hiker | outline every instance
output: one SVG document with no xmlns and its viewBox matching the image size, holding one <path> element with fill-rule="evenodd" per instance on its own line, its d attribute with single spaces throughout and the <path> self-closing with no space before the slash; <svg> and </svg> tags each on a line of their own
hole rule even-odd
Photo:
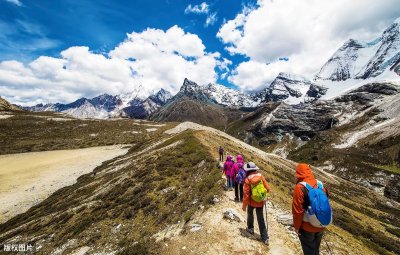
<svg viewBox="0 0 400 255">
<path fill-rule="evenodd" d="M 243 185 L 246 177 L 246 173 L 244 169 L 243 168 L 244 165 L 243 160 L 243 156 L 239 154 L 236 158 L 237 162 L 233 165 L 234 182 L 235 196 L 235 201 L 240 202 L 244 201 L 243 200 Z"/>
<path fill-rule="evenodd" d="M 234 164 L 232 160 L 232 156 L 228 155 L 227 158 L 226 162 L 224 164 L 223 173 L 225 174 L 227 182 L 227 190 L 231 190 L 233 186 L 233 164 Z"/>
<path fill-rule="evenodd" d="M 224 159 L 224 150 L 222 146 L 219 146 L 219 161 L 221 161 L 221 163 Z"/>
<path fill-rule="evenodd" d="M 332 219 L 332 214 L 328 198 L 328 191 L 323 187 L 322 183 L 316 180 L 309 165 L 304 163 L 299 163 L 296 168 L 296 174 L 297 182 L 294 189 L 293 196 L 292 210 L 294 226 L 295 230 L 299 237 L 304 255 L 318 255 L 323 234 L 325 227 L 331 223 Z M 312 202 L 314 204 L 310 204 L 309 194 L 313 196 Z M 315 203 L 316 200 L 318 204 L 318 209 L 313 206 Z"/>
<path fill-rule="evenodd" d="M 263 206 L 266 206 L 266 197 L 270 190 L 267 182 L 263 176 L 258 172 L 259 168 L 252 162 L 248 162 L 250 163 L 244 164 L 244 169 L 247 173 L 244 184 L 244 195 L 242 208 L 245 212 L 247 208 L 247 230 L 250 234 L 254 234 L 254 217 L 253 212 L 255 208 L 261 237 L 261 240 L 267 245 L 269 245 L 269 241 L 268 230 L 267 230 L 263 215 Z"/>
</svg>

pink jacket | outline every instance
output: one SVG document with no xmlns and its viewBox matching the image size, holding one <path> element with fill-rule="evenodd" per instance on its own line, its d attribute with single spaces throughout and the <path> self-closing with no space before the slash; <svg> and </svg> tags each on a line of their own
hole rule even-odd
<svg viewBox="0 0 400 255">
<path fill-rule="evenodd" d="M 234 164 L 232 160 L 232 157 L 228 155 L 227 158 L 226 162 L 224 164 L 224 172 L 227 177 L 232 177 L 234 176 L 233 167 Z"/>
<path fill-rule="evenodd" d="M 243 164 L 241 165 L 245 164 L 243 163 L 243 159 L 242 155 L 237 155 L 237 161 L 233 166 L 233 176 L 235 176 L 235 178 L 238 173 L 239 169 L 240 169 L 239 164 Z"/>
</svg>

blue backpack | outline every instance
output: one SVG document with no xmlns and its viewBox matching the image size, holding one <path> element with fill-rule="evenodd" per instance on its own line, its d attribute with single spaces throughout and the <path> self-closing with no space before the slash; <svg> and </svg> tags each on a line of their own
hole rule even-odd
<svg viewBox="0 0 400 255">
<path fill-rule="evenodd" d="M 238 171 L 237 175 L 236 176 L 236 183 L 241 184 L 243 184 L 245 180 L 246 176 L 246 172 L 244 170 L 242 166 Z"/>
<path fill-rule="evenodd" d="M 312 186 L 305 182 L 300 182 L 303 186 L 307 188 L 308 191 L 309 205 L 304 214 L 303 221 L 309 222 L 312 226 L 322 228 L 327 227 L 332 221 L 332 209 L 329 200 L 327 196 L 323 190 L 323 183 L 317 180 L 317 184 L 318 184 L 317 188 L 313 188 Z"/>
</svg>

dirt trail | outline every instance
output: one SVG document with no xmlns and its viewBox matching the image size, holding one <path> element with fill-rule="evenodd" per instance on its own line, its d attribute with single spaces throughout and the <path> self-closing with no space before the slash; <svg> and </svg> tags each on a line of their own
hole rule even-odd
<svg viewBox="0 0 400 255">
<path fill-rule="evenodd" d="M 212 255 L 227 254 L 269 254 L 274 255 L 283 254 L 287 255 L 296 254 L 301 254 L 299 242 L 292 232 L 276 221 L 276 216 L 278 212 L 270 203 L 268 209 L 268 220 L 270 243 L 268 247 L 260 241 L 244 236 L 240 233 L 246 229 L 247 223 L 234 221 L 223 218 L 223 212 L 228 208 L 232 208 L 241 215 L 244 220 L 248 214 L 241 209 L 242 204 L 234 201 L 234 191 L 227 191 L 217 204 L 205 211 L 199 213 L 194 219 L 187 223 L 183 234 L 176 236 L 162 243 L 162 250 L 161 254 L 171 255 L 176 254 L 208 254 Z M 191 231 L 193 223 L 201 226 L 201 229 L 197 231 Z M 256 234 L 259 234 L 256 216 L 254 224 Z"/>
<path fill-rule="evenodd" d="M 128 150 L 127 146 L 119 145 L 115 146 L 106 146 L 72 150 L 65 150 L 25 153 L 4 155 L 0 155 L 0 205 L 0 223 L 4 222 L 17 214 L 25 212 L 29 208 L 43 200 L 55 191 L 65 186 L 75 183 L 77 178 L 82 175 L 90 172 L 104 161 L 111 159 L 117 156 L 125 154 Z"/>
</svg>

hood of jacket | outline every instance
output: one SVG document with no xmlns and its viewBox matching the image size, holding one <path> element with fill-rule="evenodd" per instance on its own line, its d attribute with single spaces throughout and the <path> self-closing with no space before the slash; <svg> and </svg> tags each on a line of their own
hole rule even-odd
<svg viewBox="0 0 400 255">
<path fill-rule="evenodd" d="M 243 165 L 243 156 L 239 154 L 240 155 L 237 155 L 236 159 L 237 163 L 242 163 Z"/>
<path fill-rule="evenodd" d="M 315 178 L 309 165 L 305 163 L 299 163 L 296 168 L 296 174 L 297 182 L 306 181 L 306 180 L 315 179 Z"/>
<path fill-rule="evenodd" d="M 258 184 L 262 179 L 262 175 L 258 171 L 254 171 L 254 172 L 249 173 L 248 177 L 247 177 L 250 183 L 254 185 Z"/>
</svg>

